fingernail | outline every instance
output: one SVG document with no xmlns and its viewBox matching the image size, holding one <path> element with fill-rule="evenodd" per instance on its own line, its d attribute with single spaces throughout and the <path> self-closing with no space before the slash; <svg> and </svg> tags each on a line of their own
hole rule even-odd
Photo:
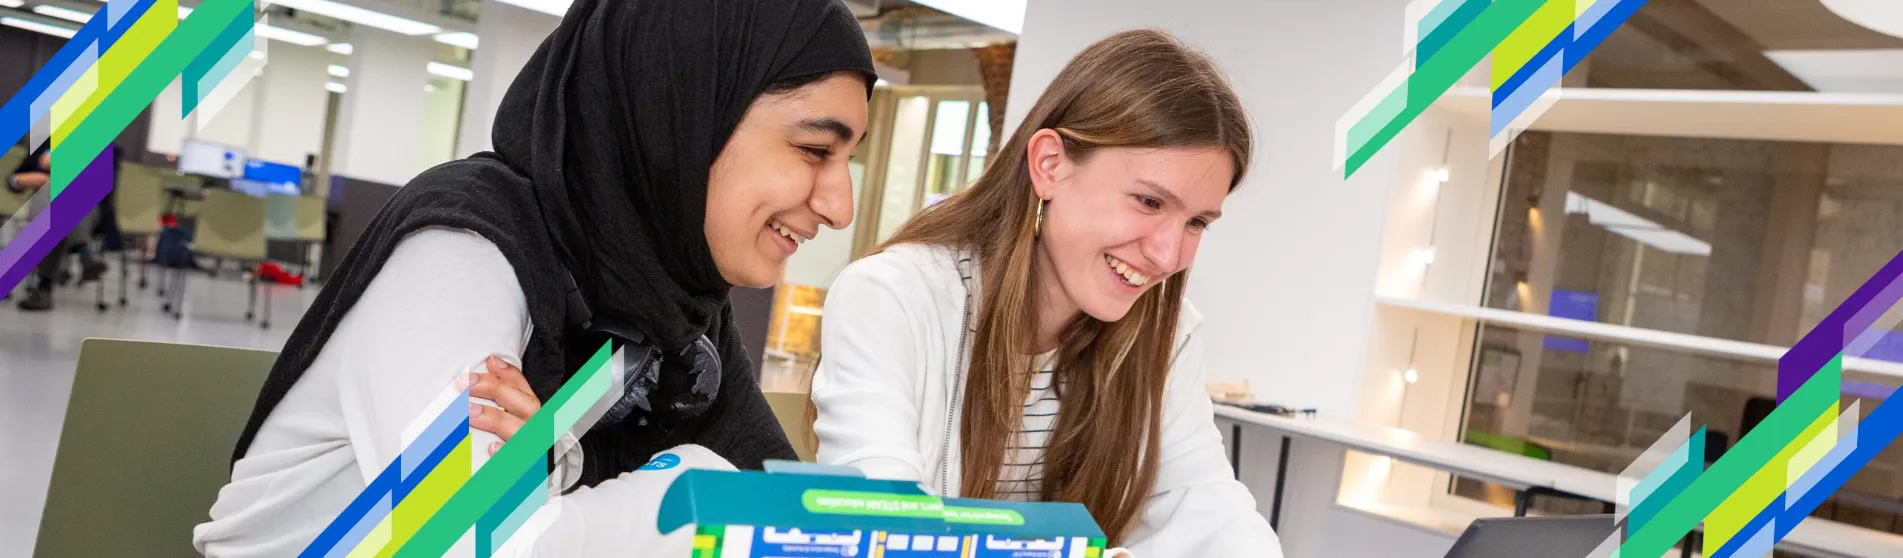
<svg viewBox="0 0 1903 558">
<path fill-rule="evenodd" d="M 470 405 L 470 415 L 472 419 L 478 416 L 482 413 L 482 406 L 478 404 L 472 403 Z"/>
<path fill-rule="evenodd" d="M 471 379 L 469 373 L 459 373 L 455 375 L 453 382 L 456 389 L 465 389 L 469 387 Z"/>
<path fill-rule="evenodd" d="M 500 442 L 492 442 L 489 447 L 489 452 L 492 456 L 498 451 L 503 444 Z"/>
<path fill-rule="evenodd" d="M 503 361 L 497 357 L 492 355 L 487 360 L 487 366 L 492 370 L 498 370 L 504 367 Z"/>
</svg>

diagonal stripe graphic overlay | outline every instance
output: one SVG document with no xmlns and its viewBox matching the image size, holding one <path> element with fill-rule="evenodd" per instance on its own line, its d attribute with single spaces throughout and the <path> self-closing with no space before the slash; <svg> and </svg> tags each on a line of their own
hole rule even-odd
<svg viewBox="0 0 1903 558">
<path fill-rule="evenodd" d="M 1335 163 L 1349 178 L 1481 61 L 1491 56 L 1489 79 L 1491 116 L 1489 144 L 1496 156 L 1511 137 L 1550 107 L 1561 76 L 1574 67 L 1646 1 L 1642 0 L 1418 0 L 1408 6 L 1404 37 L 1412 54 L 1399 71 L 1404 78 L 1384 80 L 1338 121 L 1335 139 Z"/>
<path fill-rule="evenodd" d="M 1835 407 L 1841 388 L 1841 357 L 1832 360 L 1737 444 L 1663 508 L 1651 522 L 1629 534 L 1619 553 L 1624 556 L 1659 556 L 1667 550 L 1768 464 L 1827 408 L 1835 415 Z"/>
</svg>

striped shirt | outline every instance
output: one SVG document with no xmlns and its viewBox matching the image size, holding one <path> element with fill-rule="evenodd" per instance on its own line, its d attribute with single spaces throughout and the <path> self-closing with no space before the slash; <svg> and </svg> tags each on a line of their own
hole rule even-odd
<svg viewBox="0 0 1903 558">
<path fill-rule="evenodd" d="M 1038 372 L 1032 377 L 1031 390 L 1026 400 L 1022 426 L 1013 443 L 1007 445 L 1005 461 L 1000 472 L 1000 483 L 996 495 L 996 499 L 1014 501 L 1036 501 L 1041 494 L 1043 473 L 1043 456 L 1056 421 L 1059 403 L 1054 387 L 1053 353 L 1047 353 L 1035 359 Z"/>
</svg>

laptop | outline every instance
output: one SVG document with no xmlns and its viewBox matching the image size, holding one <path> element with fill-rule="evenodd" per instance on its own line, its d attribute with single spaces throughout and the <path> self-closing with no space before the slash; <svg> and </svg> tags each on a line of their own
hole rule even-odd
<svg viewBox="0 0 1903 558">
<path fill-rule="evenodd" d="M 1455 543 L 1446 556 L 1448 558 L 1515 558 L 1538 557 L 1563 558 L 1587 558 L 1616 531 L 1613 515 L 1584 515 L 1577 516 L 1487 518 L 1474 521 Z"/>
</svg>

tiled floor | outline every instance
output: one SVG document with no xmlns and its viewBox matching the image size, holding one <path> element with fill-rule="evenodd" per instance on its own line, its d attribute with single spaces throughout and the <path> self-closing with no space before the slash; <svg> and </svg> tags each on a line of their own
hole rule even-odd
<svg viewBox="0 0 1903 558">
<path fill-rule="evenodd" d="M 77 361 L 80 341 L 91 336 L 279 350 L 316 293 L 316 289 L 272 288 L 272 329 L 262 331 L 256 322 L 245 322 L 246 289 L 232 271 L 215 281 L 198 275 L 191 280 L 183 321 L 160 313 L 161 302 L 151 288 L 140 292 L 134 282 L 125 308 L 116 306 L 118 284 L 116 270 L 108 276 L 108 298 L 114 305 L 103 314 L 95 309 L 93 287 L 60 289 L 53 312 L 25 313 L 17 308 L 21 293 L 0 305 L 0 557 L 31 556 Z"/>
</svg>

